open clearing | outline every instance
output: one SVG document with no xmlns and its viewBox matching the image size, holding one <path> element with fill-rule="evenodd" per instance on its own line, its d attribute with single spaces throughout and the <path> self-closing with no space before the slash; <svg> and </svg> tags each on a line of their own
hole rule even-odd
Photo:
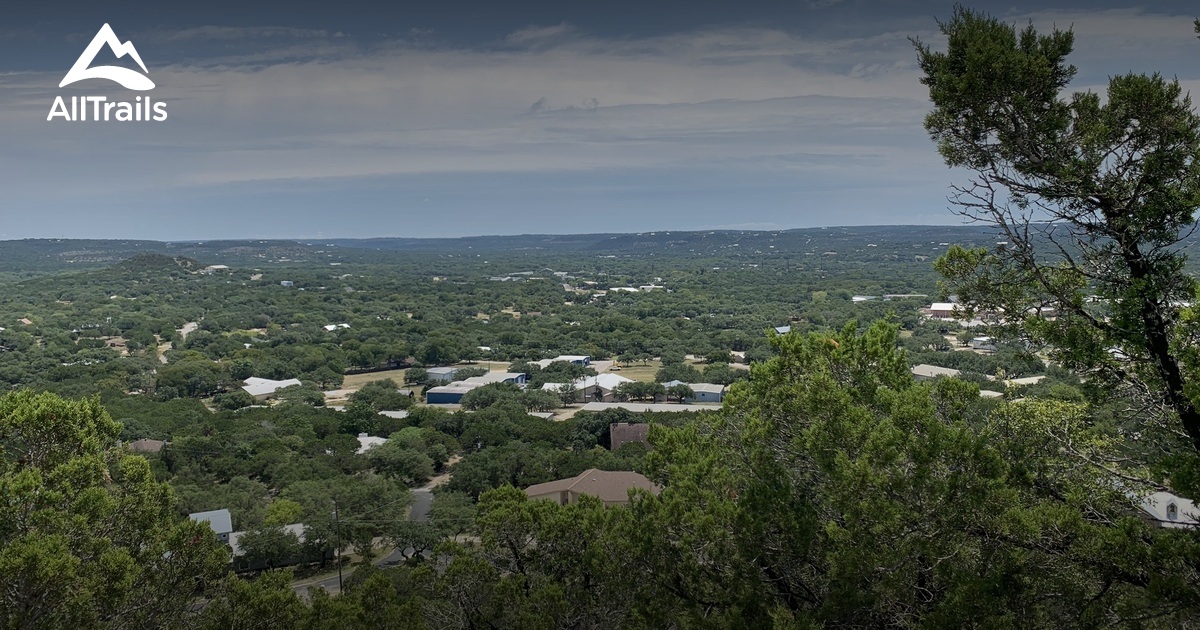
<svg viewBox="0 0 1200 630">
<path fill-rule="evenodd" d="M 396 382 L 398 386 L 404 386 L 404 381 L 405 369 L 398 369 L 376 372 L 348 375 L 344 377 L 343 383 L 340 389 L 347 390 L 357 390 L 367 383 L 380 380 L 391 379 Z"/>
</svg>

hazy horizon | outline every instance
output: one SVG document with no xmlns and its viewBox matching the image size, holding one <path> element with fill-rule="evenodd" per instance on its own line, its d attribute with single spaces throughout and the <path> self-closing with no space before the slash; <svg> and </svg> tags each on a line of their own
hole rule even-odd
<svg viewBox="0 0 1200 630">
<path fill-rule="evenodd" d="M 533 232 L 460 234 L 452 236 L 422 236 L 398 234 L 363 236 L 346 236 L 334 235 L 278 237 L 238 236 L 220 236 L 208 238 L 156 238 L 133 235 L 114 237 L 81 236 L 77 237 L 42 236 L 30 236 L 11 238 L 0 238 L 0 242 L 25 241 L 64 241 L 87 240 L 114 241 L 148 241 L 169 244 L 199 244 L 215 242 L 278 241 L 296 242 L 331 241 L 412 240 L 453 240 L 470 239 L 604 236 L 629 236 L 658 234 L 719 232 L 730 233 L 772 233 L 813 230 L 865 229 L 876 228 L 898 229 L 909 228 L 985 229 L 989 226 L 966 223 L 921 224 L 911 223 L 891 224 L 829 225 L 804 226 L 788 228 L 738 228 L 670 229 L 626 231 Z"/>
</svg>

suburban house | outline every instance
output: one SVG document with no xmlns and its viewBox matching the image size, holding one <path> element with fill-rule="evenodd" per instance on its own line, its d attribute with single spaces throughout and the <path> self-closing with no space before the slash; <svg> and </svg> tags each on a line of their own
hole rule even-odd
<svg viewBox="0 0 1200 630">
<path fill-rule="evenodd" d="M 457 368 L 451 367 L 434 367 L 427 369 L 427 380 L 430 382 L 452 382 L 457 372 Z"/>
<path fill-rule="evenodd" d="M 984 352 L 994 352 L 998 349 L 992 338 L 987 336 L 973 338 L 969 343 L 969 346 L 974 350 Z"/>
<path fill-rule="evenodd" d="M 925 314 L 931 318 L 938 319 L 953 319 L 957 316 L 955 312 L 958 305 L 952 302 L 934 302 L 929 307 L 922 309 Z"/>
<path fill-rule="evenodd" d="M 551 500 L 563 505 L 576 502 L 581 495 L 589 495 L 600 499 L 606 506 L 625 505 L 629 504 L 629 492 L 637 488 L 658 495 L 660 488 L 644 476 L 636 472 L 618 471 L 603 471 L 596 469 L 589 469 L 576 477 L 529 486 L 525 491 L 529 498 Z"/>
<path fill-rule="evenodd" d="M 151 454 L 157 454 L 162 450 L 166 443 L 165 441 L 144 438 L 127 443 L 130 451 Z"/>
<path fill-rule="evenodd" d="M 323 326 L 324 330 L 331 332 L 335 331 L 339 329 L 349 329 L 350 325 L 347 323 L 340 323 L 336 324 L 330 324 Z"/>
<path fill-rule="evenodd" d="M 631 423 L 612 423 L 610 426 L 610 450 L 615 452 L 627 443 L 640 443 L 650 447 L 648 440 L 649 425 L 644 423 L 635 424 Z"/>
<path fill-rule="evenodd" d="M 919 364 L 911 368 L 911 371 L 917 381 L 921 381 L 930 380 L 941 377 L 955 377 L 962 373 L 958 370 L 925 364 Z"/>
<path fill-rule="evenodd" d="M 674 380 L 662 384 L 668 389 L 677 385 L 685 385 L 693 390 L 694 395 L 683 399 L 684 402 L 702 402 L 721 403 L 727 386 L 718 384 L 704 383 L 685 383 L 678 380 Z"/>
<path fill-rule="evenodd" d="M 565 386 L 571 387 L 576 392 L 576 400 L 584 402 L 590 401 L 613 402 L 613 391 L 622 384 L 632 382 L 634 380 L 615 374 L 603 373 L 596 376 L 590 376 L 582 378 L 568 385 L 559 383 L 545 383 L 541 389 L 557 392 L 561 392 Z"/>
<path fill-rule="evenodd" d="M 561 355 L 552 359 L 544 359 L 532 362 L 531 363 L 544 369 L 554 362 L 566 362 L 585 367 L 591 366 L 591 355 Z"/>
<path fill-rule="evenodd" d="M 708 383 L 696 383 L 690 385 L 695 395 L 684 399 L 685 402 L 705 402 L 718 403 L 722 402 L 726 387 L 725 385 Z"/>
<path fill-rule="evenodd" d="M 387 442 L 387 438 L 372 436 L 365 432 L 358 434 L 357 439 L 360 445 L 355 454 L 362 455 L 372 448 L 379 446 Z"/>
<path fill-rule="evenodd" d="M 302 384 L 299 379 L 274 380 L 255 377 L 245 379 L 243 389 L 250 394 L 257 400 L 266 400 L 274 396 L 278 389 Z"/>
<path fill-rule="evenodd" d="M 232 532 L 229 536 L 229 545 L 235 558 L 245 554 L 245 550 L 240 547 L 239 540 L 248 532 L 244 531 Z M 284 531 L 295 535 L 299 542 L 305 542 L 306 526 L 302 523 L 295 523 L 282 526 Z"/>
<path fill-rule="evenodd" d="M 189 519 L 198 522 L 207 522 L 219 541 L 226 544 L 230 543 L 230 535 L 233 530 L 231 514 L 228 509 L 214 510 L 189 514 Z"/>
<path fill-rule="evenodd" d="M 241 538 L 249 532 L 243 531 L 231 532 L 229 543 L 232 553 L 232 564 L 235 572 L 254 571 L 268 568 L 268 564 L 260 559 L 251 561 L 246 558 L 246 551 L 241 544 Z M 276 560 L 272 566 L 279 567 L 294 565 L 309 562 L 315 562 L 332 559 L 335 555 L 331 544 L 322 550 L 303 545 L 294 556 Z M 306 538 L 307 526 L 301 522 L 281 526 L 284 532 L 291 534 L 302 544 L 307 542 Z"/>
<path fill-rule="evenodd" d="M 1141 499 L 1140 506 L 1144 517 L 1163 528 L 1194 528 L 1200 525 L 1200 511 L 1192 500 L 1186 499 L 1167 492 L 1155 492 Z"/>
</svg>

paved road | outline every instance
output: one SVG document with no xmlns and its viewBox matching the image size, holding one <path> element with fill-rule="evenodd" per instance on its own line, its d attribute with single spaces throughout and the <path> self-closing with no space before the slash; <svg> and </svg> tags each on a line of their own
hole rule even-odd
<svg viewBox="0 0 1200 630">
<path fill-rule="evenodd" d="M 414 500 L 409 515 L 409 520 L 420 522 L 427 521 L 429 512 L 433 498 L 431 491 L 425 488 L 413 490 Z"/>
<path fill-rule="evenodd" d="M 413 490 L 414 500 L 409 513 L 409 520 L 420 522 L 427 521 L 433 498 L 432 492 L 426 488 Z M 339 578 L 335 575 L 315 582 L 309 582 L 293 586 L 293 591 L 302 596 L 307 595 L 308 590 L 313 587 L 322 588 L 332 594 L 339 592 Z M 393 566 L 402 562 L 413 553 L 413 549 L 409 548 L 405 550 L 396 550 L 385 557 L 375 560 L 375 565 L 384 567 Z M 343 577 L 347 577 L 351 568 L 343 568 Z"/>
</svg>

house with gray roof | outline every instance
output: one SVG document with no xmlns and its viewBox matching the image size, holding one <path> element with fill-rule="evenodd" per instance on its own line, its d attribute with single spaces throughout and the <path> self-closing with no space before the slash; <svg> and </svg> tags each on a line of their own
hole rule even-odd
<svg viewBox="0 0 1200 630">
<path fill-rule="evenodd" d="M 214 533 L 222 543 L 227 544 L 230 542 L 230 534 L 233 532 L 231 515 L 228 509 L 220 509 L 210 511 L 200 512 L 189 514 L 189 519 L 198 522 L 207 522 Z"/>
</svg>

